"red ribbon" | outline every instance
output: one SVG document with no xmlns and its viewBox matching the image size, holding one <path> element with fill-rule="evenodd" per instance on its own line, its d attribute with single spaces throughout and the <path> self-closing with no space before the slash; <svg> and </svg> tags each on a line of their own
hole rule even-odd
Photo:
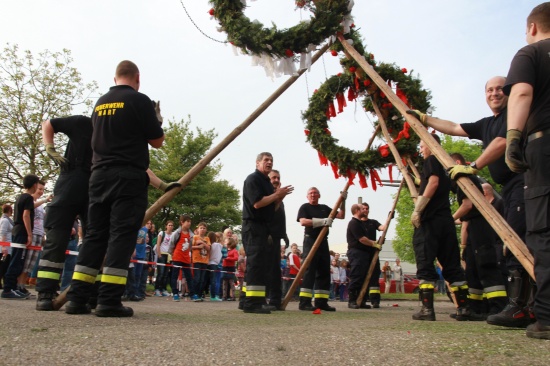
<svg viewBox="0 0 550 366">
<path fill-rule="evenodd" d="M 356 173 L 357 172 L 352 171 L 348 168 L 347 170 L 348 182 L 349 185 L 354 185 L 353 180 L 355 179 Z"/>
<path fill-rule="evenodd" d="M 355 81 L 355 86 L 356 90 L 359 90 L 360 88 L 359 79 L 356 77 L 355 76 L 354 83 Z"/>
<path fill-rule="evenodd" d="M 367 188 L 368 186 L 365 175 L 361 173 L 358 173 L 359 177 L 359 184 L 361 188 Z"/>
<path fill-rule="evenodd" d="M 404 122 L 403 131 L 403 136 L 407 139 L 411 138 L 410 137 L 410 133 L 409 132 L 410 126 L 408 122 L 406 121 Z"/>
<path fill-rule="evenodd" d="M 391 164 L 388 166 L 388 170 L 390 181 L 390 183 L 393 183 L 393 164 Z"/>
<path fill-rule="evenodd" d="M 397 97 L 399 97 L 406 105 L 410 107 L 409 102 L 404 92 L 400 89 L 398 85 L 396 87 L 396 93 Z"/>
<path fill-rule="evenodd" d="M 330 162 L 331 167 L 335 177 L 335 179 L 338 179 L 339 178 L 339 174 L 338 169 L 339 171 L 337 164 L 336 164 L 332 162 Z"/>
<path fill-rule="evenodd" d="M 337 101 L 338 105 L 338 113 L 342 113 L 344 108 L 345 107 L 347 106 L 345 98 L 343 93 L 337 93 L 336 96 Z"/>
<path fill-rule="evenodd" d="M 357 97 L 357 95 L 353 89 L 354 88 L 349 88 L 348 90 L 348 94 L 347 97 L 349 102 L 354 101 Z"/>
<path fill-rule="evenodd" d="M 374 190 L 376 191 L 376 183 L 377 181 L 380 186 L 383 186 L 379 175 L 377 171 L 373 169 L 371 169 L 370 172 L 371 178 L 371 182 Z"/>
<path fill-rule="evenodd" d="M 328 165 L 328 159 L 319 151 L 318 150 L 318 154 L 319 160 L 321 165 L 326 166 Z"/>
<path fill-rule="evenodd" d="M 328 128 L 324 128 L 325 133 L 330 136 L 331 134 L 330 130 Z"/>
<path fill-rule="evenodd" d="M 308 136 L 309 136 L 310 132 L 310 131 L 306 129 L 307 130 L 304 130 L 305 135 Z"/>
<path fill-rule="evenodd" d="M 329 103 L 329 109 L 330 117 L 336 117 L 336 112 L 333 100 L 332 102 Z"/>
</svg>

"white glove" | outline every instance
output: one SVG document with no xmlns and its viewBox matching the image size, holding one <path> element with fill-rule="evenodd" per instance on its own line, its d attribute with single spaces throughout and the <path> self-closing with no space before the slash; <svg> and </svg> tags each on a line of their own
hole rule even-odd
<svg viewBox="0 0 550 366">
<path fill-rule="evenodd" d="M 312 227 L 315 228 L 327 226 L 327 227 L 331 227 L 333 220 L 332 218 L 312 218 Z"/>
</svg>

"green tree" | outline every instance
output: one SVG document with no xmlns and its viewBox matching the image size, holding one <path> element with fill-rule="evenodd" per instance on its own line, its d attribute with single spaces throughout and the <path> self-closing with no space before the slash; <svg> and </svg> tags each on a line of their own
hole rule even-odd
<svg viewBox="0 0 550 366">
<path fill-rule="evenodd" d="M 157 228 L 164 229 L 166 220 L 174 220 L 177 225 L 179 215 L 184 214 L 191 216 L 194 225 L 201 221 L 207 222 L 210 231 L 220 231 L 224 225 L 233 226 L 240 225 L 241 221 L 240 198 L 239 191 L 226 181 L 218 178 L 222 167 L 218 161 L 214 161 L 201 172 L 166 206 L 162 208 L 155 218 Z M 163 181 L 176 181 L 202 159 L 206 152 L 211 148 L 213 141 L 217 136 L 213 130 L 204 131 L 197 127 L 194 132 L 190 127 L 190 118 L 187 122 L 183 120 L 179 122 L 169 121 L 168 127 L 165 129 L 166 137 L 163 148 L 150 151 L 151 160 L 150 167 Z M 150 205 L 163 194 L 159 190 L 149 189 L 149 196 Z"/>
<path fill-rule="evenodd" d="M 35 174 L 48 181 L 56 180 L 58 170 L 52 161 L 46 155 L 41 136 L 41 122 L 46 119 L 70 115 L 76 106 L 82 106 L 84 111 L 89 111 L 92 103 L 90 95 L 98 89 L 95 82 L 84 84 L 78 70 L 72 66 L 71 51 L 64 49 L 60 52 L 43 51 L 36 57 L 28 50 L 21 53 L 18 46 L 7 44 L 0 54 L 0 119 L 2 127 L 0 131 L 0 201 L 10 201 L 22 186 L 22 177 L 30 173 Z M 65 144 L 62 139 L 57 139 L 60 146 Z"/>
<path fill-rule="evenodd" d="M 414 253 L 412 245 L 413 227 L 410 221 L 410 217 L 413 211 L 414 206 L 409 189 L 402 189 L 396 208 L 398 215 L 396 221 L 396 235 L 392 243 L 394 250 L 399 257 L 407 262 L 414 263 L 415 259 Z M 471 142 L 466 139 L 459 139 L 446 135 L 442 139 L 441 145 L 447 152 L 452 153 L 458 152 L 464 156 L 467 162 L 473 161 L 482 153 L 482 147 L 481 143 Z M 479 172 L 479 176 L 485 179 L 497 189 L 486 167 Z M 458 207 L 455 196 L 451 193 L 451 210 L 454 212 Z M 457 236 L 460 231 L 457 230 Z"/>
</svg>

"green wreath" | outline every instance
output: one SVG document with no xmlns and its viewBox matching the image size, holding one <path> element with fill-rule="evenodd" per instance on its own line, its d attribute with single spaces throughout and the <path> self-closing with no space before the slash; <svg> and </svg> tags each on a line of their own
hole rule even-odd
<svg viewBox="0 0 550 366">
<path fill-rule="evenodd" d="M 341 63 L 345 72 L 329 78 L 311 97 L 308 109 L 303 113 L 302 117 L 306 124 L 307 139 L 318 152 L 322 164 L 326 165 L 330 161 L 336 177 L 340 175 L 351 177 L 356 172 L 366 176 L 376 174 L 376 170 L 395 162 L 386 145 L 360 152 L 337 145 L 338 140 L 331 136 L 328 126 L 329 119 L 336 116 L 335 99 L 338 103 L 340 113 L 345 103 L 345 92 L 349 102 L 367 94 L 371 97 L 365 98 L 362 103 L 366 111 L 374 113 L 372 102 L 376 102 L 380 109 L 395 144 L 401 156 L 417 156 L 418 137 L 409 127 L 402 115 L 397 111 L 385 96 L 360 68 L 353 59 L 342 58 Z M 392 64 L 377 64 L 373 54 L 366 52 L 358 32 L 353 30 L 346 37 L 358 52 L 364 56 L 369 63 L 385 81 L 397 86 L 397 95 L 408 105 L 413 108 L 425 111 L 429 108 L 431 96 L 428 90 L 422 89 L 421 81 L 405 69 Z M 331 47 L 333 56 L 344 49 L 340 43 L 336 43 Z"/>
<path fill-rule="evenodd" d="M 209 0 L 213 7 L 210 11 L 211 15 L 217 19 L 228 37 L 228 41 L 247 54 L 251 53 L 255 55 L 265 54 L 281 57 L 291 57 L 296 53 L 306 52 L 311 44 L 318 45 L 341 29 L 341 24 L 345 17 L 351 13 L 348 7 L 350 0 L 296 0 L 297 7 L 306 8 L 312 11 L 314 15 L 310 22 L 301 22 L 297 25 L 288 29 L 280 30 L 274 25 L 270 28 L 265 28 L 260 22 L 252 22 L 243 13 L 245 6 L 241 0 Z"/>
</svg>

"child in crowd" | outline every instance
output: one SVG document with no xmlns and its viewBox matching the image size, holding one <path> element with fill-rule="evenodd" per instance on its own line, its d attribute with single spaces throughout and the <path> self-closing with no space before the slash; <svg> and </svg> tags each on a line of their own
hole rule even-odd
<svg viewBox="0 0 550 366">
<path fill-rule="evenodd" d="M 239 284 L 239 291 L 242 291 L 244 280 L 246 265 L 246 256 L 245 251 L 243 246 L 241 246 L 241 247 L 238 251 L 239 255 L 237 265 L 237 271 L 236 276 L 238 280 Z"/>
<path fill-rule="evenodd" d="M 219 242 L 221 237 L 214 232 L 208 232 L 208 238 L 212 244 L 211 246 L 209 260 L 208 265 L 208 269 L 210 273 L 210 301 L 222 301 L 218 296 L 219 290 L 219 286 L 221 274 L 219 266 L 222 262 L 222 244 Z"/>
<path fill-rule="evenodd" d="M 165 231 L 160 231 L 158 235 L 156 246 L 155 245 L 157 268 L 157 275 L 155 285 L 155 296 L 169 296 L 167 289 L 168 280 L 170 273 L 170 267 L 165 266 L 168 262 L 170 242 L 173 233 L 174 223 L 171 219 L 167 221 Z"/>
<path fill-rule="evenodd" d="M 195 235 L 193 239 L 192 250 L 193 272 L 193 290 L 194 294 L 191 299 L 195 302 L 203 301 L 202 294 L 209 257 L 211 246 L 210 240 L 207 235 L 207 224 L 203 222 L 200 222 L 197 227 L 197 235 Z"/>
<path fill-rule="evenodd" d="M 225 242 L 228 249 L 228 253 L 226 258 L 223 261 L 222 269 L 223 273 L 223 289 L 222 296 L 223 300 L 231 301 L 235 301 L 234 288 L 235 265 L 239 258 L 238 253 L 236 249 L 236 241 L 231 237 L 226 237 Z"/>
<path fill-rule="evenodd" d="M 26 191 L 18 196 L 14 205 L 14 224 L 12 230 L 12 243 L 22 244 L 29 246 L 32 244 L 33 236 L 34 212 L 34 200 L 32 195 L 37 189 L 39 179 L 37 175 L 30 174 L 23 177 L 23 187 Z M 23 294 L 17 290 L 17 278 L 23 271 L 26 249 L 13 246 L 9 266 L 5 274 L 4 279 L 3 291 L 1 295 L 2 299 L 15 299 L 17 300 L 29 298 L 29 294 Z"/>
<path fill-rule="evenodd" d="M 334 300 L 339 292 L 340 274 L 340 269 L 338 266 L 337 262 L 334 258 L 331 263 L 331 269 L 330 267 L 331 277 L 330 298 L 330 300 Z"/>
<path fill-rule="evenodd" d="M 348 272 L 348 263 L 346 260 L 342 260 L 340 266 L 339 270 L 340 278 L 339 289 L 340 301 L 342 302 L 347 301 L 347 294 Z"/>
<path fill-rule="evenodd" d="M 191 244 L 194 234 L 190 229 L 191 225 L 191 218 L 187 215 L 180 215 L 180 226 L 172 235 L 170 239 L 170 245 L 167 252 L 172 256 L 172 264 L 171 287 L 174 301 L 180 301 L 178 282 L 181 270 L 189 287 L 189 293 L 193 296 L 191 282 L 192 284 L 191 261 Z"/>
</svg>

